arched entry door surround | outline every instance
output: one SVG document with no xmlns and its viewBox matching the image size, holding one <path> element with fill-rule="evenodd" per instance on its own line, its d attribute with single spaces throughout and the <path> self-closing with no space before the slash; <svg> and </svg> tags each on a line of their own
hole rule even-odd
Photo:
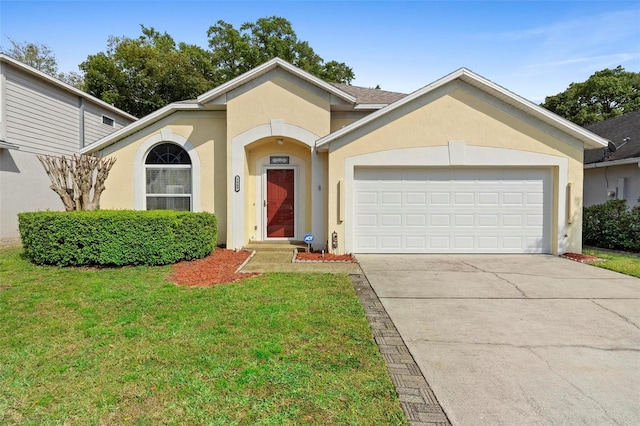
<svg viewBox="0 0 640 426">
<path fill-rule="evenodd" d="M 245 189 L 243 181 L 245 166 L 247 161 L 245 148 L 254 142 L 267 137 L 284 137 L 294 139 L 308 146 L 311 151 L 311 171 L 311 188 L 316 189 L 311 192 L 311 232 L 316 236 L 316 241 L 321 242 L 327 240 L 324 229 L 325 219 L 324 198 L 325 194 L 324 181 L 325 165 L 322 158 L 315 153 L 315 143 L 319 136 L 305 129 L 286 123 L 280 119 L 272 119 L 269 124 L 260 125 L 246 131 L 232 138 L 231 148 L 230 165 L 231 174 L 230 179 L 234 186 L 237 176 L 240 183 L 239 188 L 231 187 L 227 215 L 230 225 L 226 243 L 229 248 L 239 249 L 247 243 L 249 236 L 245 235 L 245 226 L 247 210 L 245 203 Z"/>
</svg>

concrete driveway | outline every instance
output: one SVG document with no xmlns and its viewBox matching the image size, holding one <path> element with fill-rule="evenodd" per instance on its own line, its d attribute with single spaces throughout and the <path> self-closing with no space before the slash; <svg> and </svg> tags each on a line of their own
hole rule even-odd
<svg viewBox="0 0 640 426">
<path fill-rule="evenodd" d="M 357 255 L 360 265 L 453 425 L 514 425 L 539 424 L 640 425 L 640 280 L 562 258 L 546 255 Z"/>
</svg>

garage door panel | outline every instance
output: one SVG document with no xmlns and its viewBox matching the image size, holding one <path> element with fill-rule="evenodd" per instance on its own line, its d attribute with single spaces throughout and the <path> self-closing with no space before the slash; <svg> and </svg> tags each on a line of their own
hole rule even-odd
<svg viewBox="0 0 640 426">
<path fill-rule="evenodd" d="M 451 194 L 447 192 L 431 192 L 430 195 L 430 204 L 433 205 L 444 205 L 449 206 L 451 203 Z"/>
<path fill-rule="evenodd" d="M 405 219 L 406 217 L 405 226 L 410 227 L 425 227 L 427 222 L 427 215 L 425 214 L 406 214 Z"/>
<path fill-rule="evenodd" d="M 405 203 L 409 205 L 421 206 L 422 207 L 427 204 L 427 192 L 415 192 L 407 191 L 406 194 Z"/>
<path fill-rule="evenodd" d="M 512 169 L 360 169 L 356 168 L 353 195 L 354 226 L 353 231 L 354 252 L 370 253 L 381 252 L 417 253 L 432 252 L 471 253 L 475 252 L 496 253 L 544 253 L 550 251 L 549 197 L 550 191 L 550 173 L 543 169 L 522 170 Z"/>
</svg>

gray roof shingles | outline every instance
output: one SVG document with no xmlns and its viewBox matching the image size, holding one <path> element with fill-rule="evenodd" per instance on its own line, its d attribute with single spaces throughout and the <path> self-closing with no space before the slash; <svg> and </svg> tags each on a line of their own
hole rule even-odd
<svg viewBox="0 0 640 426">
<path fill-rule="evenodd" d="M 402 93 L 387 91 L 379 89 L 373 89 L 337 83 L 330 83 L 335 87 L 355 97 L 357 104 L 390 104 L 408 95 Z"/>
<path fill-rule="evenodd" d="M 605 138 L 611 140 L 618 148 L 614 153 L 605 148 L 585 150 L 584 159 L 586 164 L 608 161 L 612 161 L 640 157 L 640 111 L 635 111 L 613 118 L 589 125 L 585 126 L 586 129 Z M 628 142 L 622 146 L 623 141 L 626 137 L 630 138 Z"/>
</svg>

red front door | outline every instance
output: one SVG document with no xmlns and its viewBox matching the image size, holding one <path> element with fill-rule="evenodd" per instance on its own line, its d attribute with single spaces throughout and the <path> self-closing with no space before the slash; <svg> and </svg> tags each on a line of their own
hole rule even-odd
<svg viewBox="0 0 640 426">
<path fill-rule="evenodd" d="M 294 169 L 267 169 L 266 198 L 266 215 L 267 227 L 266 225 L 267 238 L 292 238 L 295 236 L 294 231 L 295 204 L 294 195 Z"/>
</svg>

